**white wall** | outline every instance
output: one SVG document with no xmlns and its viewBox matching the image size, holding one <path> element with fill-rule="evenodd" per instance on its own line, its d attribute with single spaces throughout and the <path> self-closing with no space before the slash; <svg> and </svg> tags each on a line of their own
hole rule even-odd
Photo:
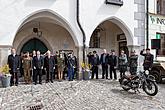
<svg viewBox="0 0 165 110">
<path fill-rule="evenodd" d="M 43 10 L 48 9 L 52 11 L 58 16 L 68 23 L 77 38 L 79 45 L 82 45 L 82 36 L 81 32 L 78 27 L 76 21 L 76 0 L 47 0 L 49 1 L 41 0 L 11 0 L 5 1 L 7 0 L 1 0 L 0 3 L 0 14 L 1 12 L 0 21 L 0 34 L 1 32 L 0 41 L 0 45 L 12 45 L 17 30 L 21 24 L 29 15 L 34 13 L 39 10 Z M 134 28 L 138 27 L 137 26 L 137 22 L 134 19 L 134 14 L 137 10 L 137 5 L 134 4 L 134 0 L 122 0 L 124 1 L 124 5 L 120 7 L 118 6 L 111 5 L 107 5 L 105 4 L 105 0 L 80 0 L 80 21 L 85 31 L 87 37 L 86 42 L 87 47 L 89 44 L 90 37 L 92 33 L 97 26 L 98 25 L 104 21 L 113 18 L 118 19 L 119 23 L 123 25 L 121 30 L 128 31 L 126 35 L 129 41 L 128 44 L 131 45 L 137 45 L 139 44 L 135 44 L 132 40 L 134 35 Z"/>
<path fill-rule="evenodd" d="M 149 12 L 151 13 L 155 13 L 156 15 L 157 9 L 156 4 L 157 6 L 157 0 L 149 0 Z"/>
<path fill-rule="evenodd" d="M 134 12 L 137 11 L 137 5 L 134 5 L 134 0 L 122 0 L 124 1 L 124 5 L 120 7 L 121 6 L 107 5 L 105 4 L 105 0 L 81 0 L 80 6 L 81 8 L 81 14 L 80 12 L 81 18 L 81 22 L 86 33 L 87 39 L 86 45 L 90 45 L 89 44 L 90 37 L 93 31 L 98 25 L 104 21 L 112 18 L 116 18 L 120 20 L 123 24 L 124 25 L 125 25 L 130 32 L 130 35 L 127 35 L 128 38 L 130 38 L 134 36 L 134 28 L 137 27 L 137 23 L 134 19 Z M 129 42 L 129 45 L 134 44 L 131 42 Z M 130 41 L 132 40 L 127 39 Z"/>
</svg>

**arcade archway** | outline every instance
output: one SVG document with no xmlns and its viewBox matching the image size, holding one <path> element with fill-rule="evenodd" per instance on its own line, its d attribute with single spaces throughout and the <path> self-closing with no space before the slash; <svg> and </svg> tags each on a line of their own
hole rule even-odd
<svg viewBox="0 0 165 110">
<path fill-rule="evenodd" d="M 130 38 L 128 37 L 132 37 L 127 33 L 126 32 L 127 28 L 122 25 L 121 27 L 121 23 L 118 21 L 119 23 L 113 21 L 114 20 L 107 20 L 98 25 L 94 31 L 93 32 L 90 39 L 89 47 L 89 51 L 91 51 L 95 50 L 100 54 L 101 54 L 103 49 L 106 49 L 108 53 L 109 52 L 113 49 L 114 50 L 115 50 L 117 55 L 119 55 L 119 52 L 122 50 L 124 50 L 127 55 L 129 55 L 128 43 L 134 43 L 133 42 L 133 41 L 131 42 Z"/>
<path fill-rule="evenodd" d="M 25 51 L 27 50 L 31 52 L 31 49 L 35 49 L 35 46 L 39 46 L 37 47 L 37 51 L 39 47 L 39 50 L 44 52 L 47 50 L 49 50 L 53 52 L 62 50 L 67 51 L 73 51 L 77 57 L 77 48 L 78 42 L 74 34 L 74 33 L 69 25 L 64 19 L 59 17 L 59 16 L 54 14 L 53 12 L 45 11 L 40 11 L 42 12 L 35 13 L 28 17 L 20 26 L 17 32 L 13 43 L 13 47 L 17 49 L 17 53 L 19 54 L 23 51 Z M 34 28 L 38 30 L 35 32 Z M 33 42 L 36 42 L 37 40 L 37 45 Z"/>
</svg>

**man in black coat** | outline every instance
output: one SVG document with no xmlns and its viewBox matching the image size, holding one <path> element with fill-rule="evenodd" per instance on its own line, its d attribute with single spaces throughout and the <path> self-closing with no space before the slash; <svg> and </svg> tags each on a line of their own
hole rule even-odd
<svg viewBox="0 0 165 110">
<path fill-rule="evenodd" d="M 36 86 L 37 82 L 37 78 L 39 75 L 39 84 L 42 84 L 42 72 L 44 65 L 44 60 L 42 56 L 40 55 L 40 51 L 37 51 L 37 55 L 33 58 L 33 62 L 34 76 L 34 81 Z"/>
<path fill-rule="evenodd" d="M 93 51 L 93 54 L 91 62 L 92 68 L 92 74 L 91 79 L 95 78 L 94 77 L 94 74 L 96 74 L 96 79 L 98 79 L 98 65 L 100 64 L 99 60 L 99 56 L 98 56 L 96 51 Z"/>
<path fill-rule="evenodd" d="M 53 83 L 53 75 L 55 68 L 55 60 L 53 56 L 51 56 L 51 53 L 48 49 L 47 54 L 47 55 L 44 59 L 44 65 L 46 72 L 46 83 L 50 81 L 49 80 Z"/>
<path fill-rule="evenodd" d="M 150 53 L 150 49 L 148 47 L 146 50 L 146 53 L 144 53 L 144 48 L 140 53 L 140 55 L 144 56 L 144 63 L 143 64 L 145 72 L 146 70 L 150 71 L 153 64 L 153 60 L 154 56 Z"/>
<path fill-rule="evenodd" d="M 11 49 L 11 55 L 8 56 L 8 63 L 10 70 L 10 74 L 12 75 L 11 78 L 10 82 L 10 86 L 14 86 L 12 85 L 16 84 L 14 85 L 18 86 L 18 74 L 20 67 L 20 57 L 16 54 L 16 50 L 14 49 L 15 48 Z M 14 79 L 16 79 L 15 83 L 14 80 Z"/>
<path fill-rule="evenodd" d="M 114 78 L 116 81 L 117 77 L 116 71 L 117 63 L 117 56 L 115 54 L 115 50 L 111 50 L 111 54 L 108 59 L 108 63 L 110 66 L 110 79 L 112 79 L 112 71 L 114 74 Z"/>
<path fill-rule="evenodd" d="M 104 79 L 106 74 L 106 78 L 107 80 L 108 78 L 108 55 L 106 51 L 106 49 L 104 49 L 103 52 L 103 54 L 101 54 L 100 62 L 102 66 L 102 79 Z"/>
</svg>

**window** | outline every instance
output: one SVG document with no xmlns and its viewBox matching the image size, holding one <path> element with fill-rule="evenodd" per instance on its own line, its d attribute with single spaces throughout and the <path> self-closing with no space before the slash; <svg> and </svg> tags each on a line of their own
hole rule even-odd
<svg viewBox="0 0 165 110">
<path fill-rule="evenodd" d="M 160 34 L 160 48 L 157 52 L 157 55 L 161 56 L 165 56 L 165 33 L 157 33 Z M 159 40 L 158 38 L 157 40 Z M 157 43 L 156 45 L 158 45 Z M 156 43 L 156 42 L 155 41 L 155 43 Z"/>
<path fill-rule="evenodd" d="M 165 0 L 157 0 L 157 14 L 165 15 Z"/>
<path fill-rule="evenodd" d="M 93 33 L 90 41 L 90 48 L 100 48 L 100 35 L 101 37 L 100 29 L 96 29 Z"/>
<path fill-rule="evenodd" d="M 123 5 L 123 0 L 106 0 L 106 4 L 109 4 L 121 6 Z"/>
<path fill-rule="evenodd" d="M 160 1 L 162 0 L 157 0 L 157 14 L 160 14 L 161 10 L 160 12 L 161 8 Z"/>
</svg>

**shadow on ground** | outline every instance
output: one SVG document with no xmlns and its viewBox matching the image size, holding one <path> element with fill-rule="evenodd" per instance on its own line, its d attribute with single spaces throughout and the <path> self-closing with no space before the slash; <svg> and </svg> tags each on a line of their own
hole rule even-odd
<svg viewBox="0 0 165 110">
<path fill-rule="evenodd" d="M 120 89 L 111 89 L 111 91 L 115 94 L 117 94 L 123 97 L 123 98 L 136 99 L 141 100 L 145 100 L 149 99 L 151 100 L 154 98 L 150 96 L 149 96 L 146 94 L 142 94 L 143 90 L 142 93 L 140 90 L 140 93 L 136 93 L 132 90 L 128 91 L 122 90 L 122 88 Z"/>
</svg>

